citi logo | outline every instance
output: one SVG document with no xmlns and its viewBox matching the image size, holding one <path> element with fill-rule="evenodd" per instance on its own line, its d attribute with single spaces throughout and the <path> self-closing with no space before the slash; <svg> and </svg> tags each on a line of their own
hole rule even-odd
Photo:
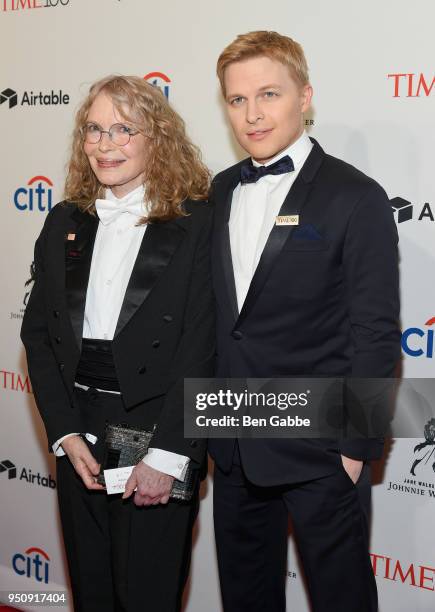
<svg viewBox="0 0 435 612">
<path fill-rule="evenodd" d="M 70 96 L 62 91 L 62 90 L 46 92 L 40 91 L 36 93 L 32 91 L 24 91 L 21 97 L 18 99 L 18 93 L 10 88 L 7 88 L 0 93 L 0 105 L 7 101 L 10 109 L 18 105 L 34 107 L 39 106 L 47 106 L 68 105 L 70 100 Z"/>
<path fill-rule="evenodd" d="M 415 206 L 410 202 L 400 197 L 396 197 L 389 201 L 394 211 L 395 221 L 399 224 L 414 219 Z M 429 202 L 425 202 L 418 210 L 418 214 L 416 216 L 416 221 L 435 221 L 435 218 Z"/>
<path fill-rule="evenodd" d="M 14 194 L 13 201 L 16 208 L 20 211 L 31 211 L 36 210 L 42 212 L 50 211 L 52 207 L 52 190 L 53 184 L 51 180 L 45 176 L 41 175 L 37 175 L 30 179 L 27 184 L 27 187 L 19 187 Z"/>
<path fill-rule="evenodd" d="M 9 11 L 15 11 L 29 9 L 52 8 L 59 6 L 66 6 L 69 4 L 69 0 L 2 0 L 2 6 L 1 10 L 4 12 Z"/>
<path fill-rule="evenodd" d="M 410 98 L 429 97 L 435 89 L 435 76 L 431 76 L 420 73 L 392 73 L 387 75 L 387 77 L 390 81 L 392 86 L 392 97 L 396 98 L 405 97 Z"/>
<path fill-rule="evenodd" d="M 11 461 L 6 459 L 7 460 L 4 460 L 0 461 L 0 473 L 5 472 L 7 472 L 8 476 L 8 479 L 12 479 L 16 478 L 16 467 Z"/>
<path fill-rule="evenodd" d="M 417 327 L 411 327 L 402 332 L 401 345 L 405 354 L 411 357 L 418 357 L 433 358 L 434 348 L 434 329 L 425 329 Z M 431 317 L 424 325 L 429 328 L 435 324 L 435 317 Z"/>
<path fill-rule="evenodd" d="M 7 101 L 8 101 L 8 105 L 10 109 L 16 106 L 18 102 L 18 98 L 17 93 L 13 90 L 9 88 L 8 88 L 4 90 L 3 90 L 0 95 L 0 105 Z"/>
<path fill-rule="evenodd" d="M 152 85 L 161 89 L 167 99 L 169 99 L 170 84 L 171 82 L 170 78 L 162 72 L 151 72 L 144 76 L 144 79 Z"/>
<path fill-rule="evenodd" d="M 36 547 L 30 547 L 22 553 L 16 553 L 12 558 L 12 567 L 16 574 L 34 579 L 38 582 L 42 582 L 48 585 L 49 579 L 49 569 L 50 559 L 47 553 L 41 549 Z"/>
</svg>

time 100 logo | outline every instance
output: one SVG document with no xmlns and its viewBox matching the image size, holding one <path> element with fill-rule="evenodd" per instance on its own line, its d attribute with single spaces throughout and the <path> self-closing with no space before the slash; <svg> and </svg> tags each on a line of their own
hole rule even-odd
<svg viewBox="0 0 435 612">
<path fill-rule="evenodd" d="M 69 0 L 3 0 L 1 4 L 1 8 L 3 12 L 10 11 L 15 11 L 28 9 L 49 8 L 60 6 L 65 6 L 69 4 Z"/>
<path fill-rule="evenodd" d="M 45 4 L 41 5 L 44 7 L 55 7 L 59 5 L 66 6 L 69 2 L 69 0 L 45 0 Z"/>
</svg>

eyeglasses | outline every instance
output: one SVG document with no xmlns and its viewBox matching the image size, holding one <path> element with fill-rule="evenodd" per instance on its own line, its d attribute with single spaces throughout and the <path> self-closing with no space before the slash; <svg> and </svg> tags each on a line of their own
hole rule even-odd
<svg viewBox="0 0 435 612">
<path fill-rule="evenodd" d="M 98 124 L 92 123 L 88 123 L 82 128 L 82 132 L 85 142 L 89 144 L 95 144 L 99 143 L 104 133 L 107 133 L 112 143 L 118 146 L 126 146 L 130 141 L 131 137 L 136 135 L 140 132 L 119 123 L 114 124 L 107 130 L 103 130 Z"/>
</svg>

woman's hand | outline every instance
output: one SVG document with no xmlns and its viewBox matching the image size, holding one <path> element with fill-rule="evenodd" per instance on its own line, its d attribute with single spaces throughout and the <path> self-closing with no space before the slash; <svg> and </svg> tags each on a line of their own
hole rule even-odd
<svg viewBox="0 0 435 612">
<path fill-rule="evenodd" d="M 134 468 L 126 484 L 125 491 L 122 498 L 126 499 L 133 493 L 135 488 L 137 488 L 134 498 L 134 503 L 138 506 L 143 506 L 156 505 L 160 503 L 165 504 L 169 501 L 170 494 L 173 484 L 174 478 L 147 465 L 141 461 Z"/>
<path fill-rule="evenodd" d="M 61 445 L 68 457 L 77 473 L 81 478 L 85 486 L 91 490 L 104 490 L 103 486 L 95 482 L 95 477 L 99 474 L 100 466 L 95 459 L 83 439 L 77 435 L 71 435 L 63 441 Z"/>
</svg>

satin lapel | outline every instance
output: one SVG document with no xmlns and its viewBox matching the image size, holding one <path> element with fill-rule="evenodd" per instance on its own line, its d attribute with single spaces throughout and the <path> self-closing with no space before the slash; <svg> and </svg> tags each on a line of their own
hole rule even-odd
<svg viewBox="0 0 435 612">
<path fill-rule="evenodd" d="M 224 191 L 222 198 L 223 204 L 219 212 L 217 228 L 218 262 L 222 271 L 228 299 L 235 322 L 239 315 L 236 288 L 232 259 L 229 229 L 229 222 L 233 193 L 240 180 L 240 171 L 238 166 L 235 171 L 231 176 Z"/>
<path fill-rule="evenodd" d="M 228 224 L 230 216 L 233 193 L 240 180 L 240 168 L 242 161 L 229 170 L 218 176 L 212 186 L 212 200 L 215 205 L 215 223 L 213 239 L 213 255 L 212 260 L 215 291 L 217 299 L 226 310 L 229 306 L 235 324 L 239 315 L 230 241 L 229 228 Z"/>
<path fill-rule="evenodd" d="M 150 224 L 146 229 L 132 272 L 124 298 L 116 328 L 115 335 L 116 337 L 149 295 L 155 284 L 171 260 L 184 235 L 185 229 L 182 225 L 186 218 L 179 220 L 161 223 Z"/>
<path fill-rule="evenodd" d="M 98 223 L 98 217 L 76 210 L 71 216 L 72 226 L 65 237 L 65 288 L 67 305 L 73 329 L 79 349 L 81 350 L 85 304 L 93 249 Z M 67 236 L 76 234 L 74 240 L 68 240 Z"/>
<path fill-rule="evenodd" d="M 227 289 L 229 302 L 235 322 L 239 315 L 237 297 L 234 274 L 232 262 L 232 258 L 230 242 L 229 227 L 227 222 L 222 229 L 222 234 L 220 243 L 221 247 L 221 258 L 225 280 L 225 284 Z"/>
<path fill-rule="evenodd" d="M 280 226 L 274 225 L 270 233 L 252 280 L 243 306 L 236 324 L 236 328 L 240 326 L 251 310 L 257 300 L 275 262 L 281 251 L 284 244 L 290 236 L 296 226 Z M 279 215 L 300 215 L 311 188 L 311 183 L 323 160 L 324 153 L 320 146 L 317 142 L 312 139 L 314 145 L 297 178 L 288 193 L 279 211 Z"/>
</svg>

